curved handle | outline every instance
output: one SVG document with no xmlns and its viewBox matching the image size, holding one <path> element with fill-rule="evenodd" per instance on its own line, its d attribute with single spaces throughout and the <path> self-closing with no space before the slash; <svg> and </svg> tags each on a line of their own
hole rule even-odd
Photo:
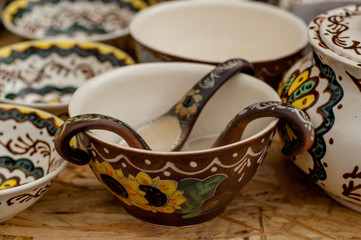
<svg viewBox="0 0 361 240">
<path fill-rule="evenodd" d="M 125 123 L 117 119 L 107 116 L 100 114 L 83 114 L 76 116 L 67 119 L 57 131 L 55 135 L 54 140 L 55 148 L 61 157 L 70 162 L 79 165 L 83 165 L 87 164 L 90 160 L 90 156 L 86 151 L 76 148 L 70 147 L 70 140 L 77 134 L 89 130 L 94 129 L 98 129 L 107 130 L 115 133 L 122 137 L 128 144 L 131 147 L 149 150 L 151 150 L 144 140 L 135 130 Z"/>
<path fill-rule="evenodd" d="M 170 110 L 168 114 L 176 116 L 179 121 L 182 130 L 180 138 L 185 140 L 190 133 L 198 116 L 208 101 L 221 86 L 234 75 L 239 72 L 242 72 L 250 75 L 254 75 L 253 65 L 249 62 L 242 59 L 237 58 L 233 59 L 230 59 L 217 65 L 213 70 L 206 75 L 191 88 Z M 172 150 L 178 150 L 183 146 L 180 144 Z M 184 109 L 190 109 L 185 111 Z"/>
<path fill-rule="evenodd" d="M 314 135 L 315 135 L 313 126 L 308 116 L 301 110 L 288 103 L 273 101 L 266 102 L 262 102 L 253 104 L 245 108 L 234 117 L 217 139 L 212 147 L 215 147 L 233 143 L 240 140 L 243 133 L 248 123 L 256 119 L 264 117 L 277 117 L 292 123 L 296 129 L 297 139 L 294 140 L 286 144 L 282 149 L 283 153 L 288 156 L 293 156 L 309 149 L 312 145 L 314 141 Z"/>
</svg>

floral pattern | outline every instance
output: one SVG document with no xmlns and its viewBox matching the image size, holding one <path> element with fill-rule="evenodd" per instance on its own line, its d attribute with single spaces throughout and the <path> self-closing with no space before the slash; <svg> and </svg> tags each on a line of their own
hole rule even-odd
<svg viewBox="0 0 361 240">
<path fill-rule="evenodd" d="M 304 60 L 297 65 L 294 66 L 295 71 L 290 71 L 289 77 L 284 79 L 279 87 L 279 91 L 282 101 L 290 103 L 303 110 L 308 114 L 312 115 L 314 110 L 309 110 L 314 106 L 316 106 L 316 114 L 321 117 L 322 122 L 315 125 L 315 140 L 313 146 L 308 150 L 314 162 L 314 166 L 308 168 L 310 177 L 316 182 L 320 180 L 322 181 L 327 178 L 327 173 L 322 160 L 326 153 L 327 147 L 327 141 L 324 136 L 332 129 L 335 122 L 335 118 L 334 109 L 342 99 L 344 95 L 342 87 L 338 81 L 336 74 L 332 68 L 328 65 L 323 63 L 317 54 L 313 53 L 306 56 Z M 280 127 L 281 134 L 285 137 L 287 143 L 295 138 L 294 131 L 291 125 L 287 124 L 282 124 Z M 329 98 L 322 98 L 322 104 L 319 100 L 319 94 L 325 95 L 326 92 Z M 320 84 L 321 79 L 326 85 L 324 89 Z M 317 85 L 320 85 L 321 90 L 316 90 Z"/>
<path fill-rule="evenodd" d="M 198 94 L 200 90 L 196 90 L 192 89 L 185 95 L 182 98 L 177 104 L 175 110 L 176 114 L 180 115 L 181 117 L 185 117 L 189 118 L 194 114 L 198 111 L 197 110 L 199 103 L 203 98 L 202 95 Z"/>
<path fill-rule="evenodd" d="M 315 89 L 318 83 L 318 77 L 310 77 L 311 68 L 307 68 L 301 73 L 297 70 L 286 80 L 283 81 L 284 84 L 279 87 L 279 93 L 283 102 L 287 102 L 302 110 L 310 109 L 315 103 L 318 98 L 318 93 Z"/>
<path fill-rule="evenodd" d="M 20 180 L 19 178 L 15 176 L 8 179 L 7 179 L 3 176 L 0 173 L 0 190 L 2 190 L 14 187 L 20 185 Z"/>
<path fill-rule="evenodd" d="M 158 177 L 152 179 L 147 173 L 139 172 L 136 177 L 130 175 L 127 178 L 120 169 L 116 170 L 107 162 L 100 163 L 96 161 L 91 161 L 90 164 L 93 171 L 97 177 L 112 193 L 129 206 L 133 205 L 148 211 L 167 213 L 173 213 L 176 209 L 181 209 L 181 205 L 187 200 L 183 195 L 183 191 L 177 189 L 177 182 L 169 180 L 162 180 Z"/>
<path fill-rule="evenodd" d="M 289 103 L 298 108 L 302 110 L 306 113 L 306 110 L 312 107 L 317 101 L 319 94 L 316 88 L 319 81 L 318 76 L 311 76 L 311 71 L 312 67 L 304 69 L 301 73 L 299 69 L 295 71 L 286 79 L 282 81 L 279 87 L 278 92 L 283 102 Z M 279 126 L 279 130 L 284 137 L 287 143 L 297 139 L 295 127 L 289 123 L 285 122 Z"/>
</svg>

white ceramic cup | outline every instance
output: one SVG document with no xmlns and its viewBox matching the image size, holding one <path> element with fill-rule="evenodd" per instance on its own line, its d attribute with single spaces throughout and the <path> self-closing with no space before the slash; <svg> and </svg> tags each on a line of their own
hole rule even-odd
<svg viewBox="0 0 361 240">
<path fill-rule="evenodd" d="M 282 75 L 294 62 L 300 58 L 304 49 L 307 45 L 307 31 L 306 24 L 298 17 L 280 8 L 261 2 L 213 0 L 193 1 L 185 0 L 163 2 L 147 8 L 136 14 L 130 25 L 130 33 L 135 41 L 135 47 L 139 62 L 168 61 L 183 61 L 216 64 L 231 58 L 242 58 L 253 63 L 256 77 L 264 80 L 275 88 L 280 81 Z"/>
</svg>

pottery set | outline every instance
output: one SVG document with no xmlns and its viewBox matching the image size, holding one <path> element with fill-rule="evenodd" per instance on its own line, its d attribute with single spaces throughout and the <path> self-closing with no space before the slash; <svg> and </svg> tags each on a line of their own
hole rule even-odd
<svg viewBox="0 0 361 240">
<path fill-rule="evenodd" d="M 0 155 L 0 221 L 8 219 L 32 204 L 49 188 L 54 179 L 66 166 L 65 160 L 76 165 L 89 165 L 96 177 L 112 195 L 118 198 L 122 207 L 133 216 L 145 221 L 162 225 L 181 226 L 202 223 L 218 216 L 252 178 L 264 161 L 278 128 L 285 141 L 282 151 L 332 196 L 343 203 L 359 209 L 361 180 L 359 167 L 353 156 L 357 155 L 358 124 L 357 95 L 361 91 L 359 45 L 360 34 L 356 31 L 361 15 L 361 7 L 353 5 L 324 13 L 311 22 L 308 29 L 304 21 L 287 10 L 262 2 L 234 0 L 199 0 L 169 1 L 149 0 L 148 4 L 141 0 L 61 0 L 14 0 L 4 10 L 2 21 L 7 29 L 25 38 L 38 40 L 19 43 L 0 48 L 0 101 L 24 106 L 0 105 L 0 147 L 4 148 Z M 107 44 L 126 37 L 131 37 L 138 64 L 125 52 Z M 304 57 L 310 42 L 315 52 Z M 67 117 L 64 122 L 54 115 Z"/>
<path fill-rule="evenodd" d="M 312 147 L 306 152 L 293 158 L 296 165 L 305 172 L 322 188 L 332 197 L 341 203 L 361 212 L 361 191 L 360 162 L 358 158 L 360 148 L 358 143 L 361 136 L 359 129 L 360 125 L 360 112 L 359 108 L 361 88 L 361 60 L 360 43 L 361 35 L 359 27 L 361 23 L 361 5 L 351 5 L 331 10 L 318 16 L 309 24 L 308 33 L 309 41 L 314 51 L 298 62 L 288 71 L 279 87 L 279 92 L 283 101 L 290 103 L 302 110 L 310 117 L 315 129 L 315 141 Z M 286 139 L 293 139 L 292 126 L 283 125 L 282 129 Z"/>
<path fill-rule="evenodd" d="M 276 89 L 284 73 L 303 55 L 303 51 L 307 45 L 307 32 L 306 24 L 299 18 L 287 11 L 266 3 L 250 1 L 225 1 L 210 0 L 206 1 L 166 1 L 149 7 L 137 13 L 129 25 L 130 33 L 135 42 L 135 50 L 139 62 L 182 61 L 204 63 L 215 65 L 228 59 L 240 57 L 249 61 L 253 64 L 256 77 L 266 82 Z"/>
<path fill-rule="evenodd" d="M 0 104 L 0 222 L 7 220 L 30 206 L 40 199 L 51 186 L 54 181 L 56 176 L 69 164 L 59 156 L 55 150 L 53 144 L 53 139 L 57 129 L 64 121 L 51 114 L 33 108 L 21 107 L 14 105 Z"/>
<path fill-rule="evenodd" d="M 241 62 L 233 59 L 223 66 L 223 71 L 211 71 L 215 66 L 195 63 L 146 63 L 132 65 L 114 70 L 98 76 L 86 83 L 74 93 L 69 106 L 70 117 L 59 129 L 55 138 L 55 146 L 60 155 L 67 160 L 76 164 L 89 164 L 97 177 L 112 194 L 119 198 L 122 205 L 129 213 L 140 219 L 157 224 L 181 226 L 204 222 L 219 215 L 257 171 L 267 153 L 279 121 L 278 117 L 285 118 L 298 126 L 299 139 L 285 148 L 285 153 L 294 154 L 309 148 L 313 142 L 313 129 L 307 117 L 303 112 L 289 104 L 285 105 L 281 101 L 275 90 L 261 80 L 244 73 L 236 73 L 216 91 L 204 107 L 181 151 L 163 151 L 150 148 L 146 142 L 152 142 L 152 138 L 143 138 L 134 130 L 171 109 L 173 104 L 183 99 L 177 109 L 184 120 L 191 119 L 204 95 L 191 87 L 196 85 L 200 88 L 210 88 L 219 78 L 217 72 L 221 75 Z M 163 126 L 152 130 L 158 143 L 166 141 L 162 137 L 165 132 L 173 131 Z M 69 147 L 69 141 L 76 135 L 78 148 Z M 124 139 L 129 145 L 119 144 Z"/>
</svg>

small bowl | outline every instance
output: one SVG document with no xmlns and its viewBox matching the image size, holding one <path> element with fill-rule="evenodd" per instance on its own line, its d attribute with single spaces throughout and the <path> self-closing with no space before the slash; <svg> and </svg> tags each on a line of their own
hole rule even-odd
<svg viewBox="0 0 361 240">
<path fill-rule="evenodd" d="M 54 181 L 56 176 L 68 165 L 56 152 L 53 143 L 53 138 L 56 131 L 63 122 L 61 119 L 49 113 L 36 109 L 5 104 L 0 104 L 0 223 L 13 217 L 33 204 L 48 190 Z"/>
<path fill-rule="evenodd" d="M 232 58 L 242 58 L 249 61 L 254 65 L 256 77 L 266 82 L 274 88 L 278 86 L 283 74 L 296 61 L 301 57 L 308 43 L 307 38 L 307 28 L 305 23 L 298 17 L 282 9 L 267 3 L 250 1 L 221 1 L 217 0 L 197 1 L 168 1 L 153 5 L 137 13 L 130 25 L 130 34 L 134 41 L 134 45 L 137 56 L 139 62 L 172 61 L 180 61 L 216 64 Z"/>
<path fill-rule="evenodd" d="M 102 43 L 90 42 L 78 42 L 54 40 L 34 40 L 10 45 L 0 48 L 0 101 L 5 103 L 25 105 L 31 107 L 38 108 L 57 115 L 62 116 L 67 114 L 67 107 L 73 92 L 80 86 L 88 80 L 99 74 L 103 73 L 109 70 L 134 63 L 133 59 L 126 53 L 114 47 Z"/>
<path fill-rule="evenodd" d="M 57 38 L 69 38 L 78 40 L 99 41 L 104 41 L 128 35 L 128 26 L 134 14 L 147 6 L 147 4 L 141 0 L 115 0 L 111 1 L 99 0 L 64 0 L 60 1 L 46 0 L 16 0 L 9 4 L 5 9 L 3 15 L 3 22 L 5 27 L 12 32 L 25 38 L 30 39 Z"/>
</svg>

